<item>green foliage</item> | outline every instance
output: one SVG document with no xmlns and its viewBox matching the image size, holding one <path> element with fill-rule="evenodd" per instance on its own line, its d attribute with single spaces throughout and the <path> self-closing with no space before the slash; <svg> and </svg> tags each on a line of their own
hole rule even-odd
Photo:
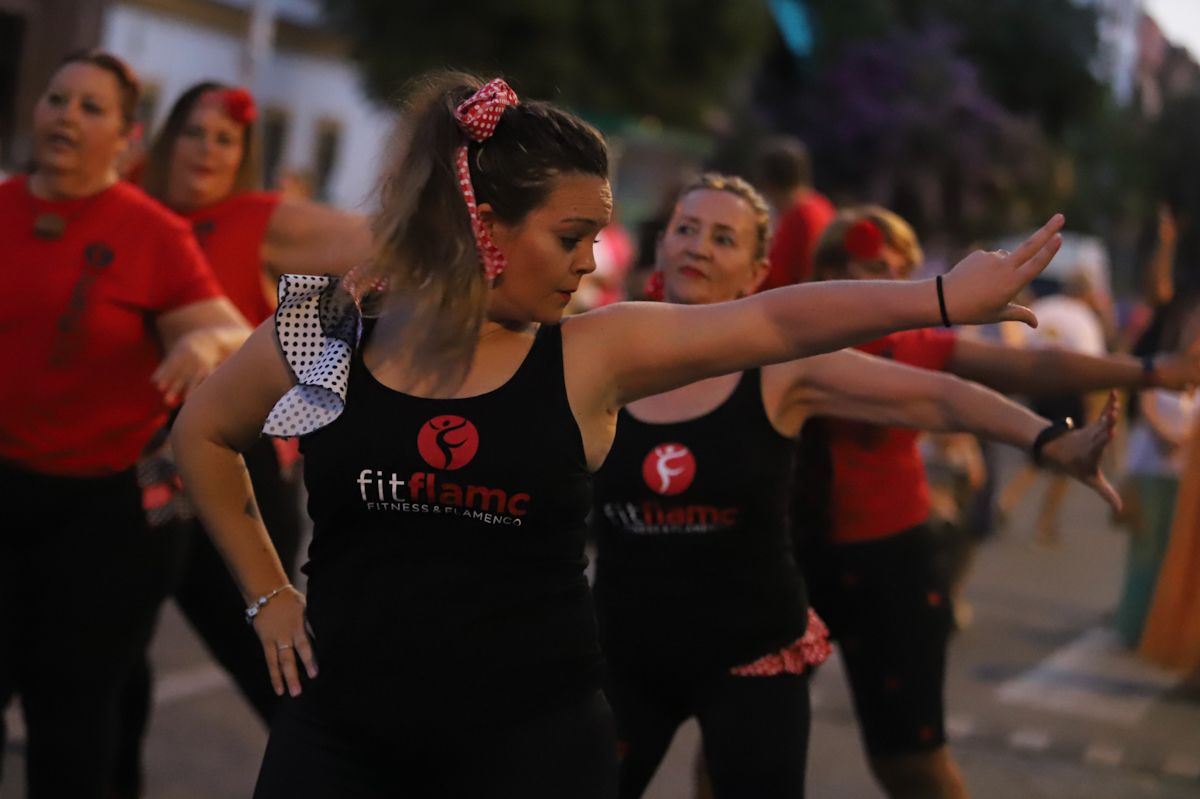
<svg viewBox="0 0 1200 799">
<path fill-rule="evenodd" d="M 1070 0 L 811 0 L 810 5 L 818 32 L 818 58 L 823 65 L 840 58 L 845 47 L 901 29 L 917 30 L 932 24 L 947 23 L 960 33 L 958 53 L 971 61 L 978 70 L 983 91 L 1014 113 L 1035 116 L 1052 139 L 1062 137 L 1071 123 L 1102 112 L 1106 89 L 1091 71 L 1098 54 L 1097 14 L 1093 7 Z"/>
<path fill-rule="evenodd" d="M 352 37 L 354 57 L 362 64 L 369 93 L 385 101 L 395 97 L 407 79 L 433 68 L 448 67 L 471 70 L 485 76 L 503 74 L 521 94 L 563 102 L 589 111 L 653 116 L 672 124 L 697 127 L 709 109 L 723 105 L 731 84 L 755 63 L 771 27 L 764 4 L 753 0 L 621 0 L 617 2 L 587 2 L 583 0 L 507 0 L 503 2 L 395 2 L 391 0 L 325 0 L 330 19 Z"/>
</svg>

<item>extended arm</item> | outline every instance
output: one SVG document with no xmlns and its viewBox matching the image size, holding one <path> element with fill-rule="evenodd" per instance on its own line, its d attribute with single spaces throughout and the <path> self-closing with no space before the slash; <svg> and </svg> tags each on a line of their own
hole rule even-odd
<svg viewBox="0 0 1200 799">
<path fill-rule="evenodd" d="M 804 415 L 830 416 L 890 426 L 902 426 L 934 431 L 962 431 L 1027 449 L 1048 421 L 992 390 L 945 373 L 909 366 L 851 350 L 845 350 L 800 361 L 795 388 L 788 396 L 805 410 Z"/>
<path fill-rule="evenodd" d="M 277 207 L 270 220 L 263 246 L 263 258 L 274 277 L 284 274 L 343 274 L 369 257 L 371 253 L 372 238 L 367 217 L 312 202 L 284 199 Z"/>
<path fill-rule="evenodd" d="M 785 401 L 800 405 L 805 412 L 791 417 L 798 431 L 804 415 L 824 415 L 888 425 L 904 426 L 937 431 L 963 431 L 1031 450 L 1038 436 L 1051 422 L 989 389 L 943 373 L 906 366 L 848 350 L 781 367 L 795 370 L 795 382 Z M 1091 487 L 1116 509 L 1121 505 L 1118 496 L 1099 470 L 1099 457 L 1112 436 L 1117 410 L 1115 396 L 1111 396 L 1101 418 L 1089 425 L 1052 441 L 1042 449 L 1043 462 Z"/>
<path fill-rule="evenodd" d="M 852 281 L 808 284 L 777 289 L 737 301 L 700 306 L 688 306 L 635 303 L 620 304 L 574 318 L 568 326 L 573 357 L 592 366 L 592 374 L 601 376 L 595 388 L 608 411 L 639 398 L 659 393 L 708 377 L 835 350 L 898 330 L 939 324 L 941 316 L 935 282 Z M 967 324 L 1015 318 L 1037 324 L 1030 310 L 1011 304 L 1012 298 L 1043 269 L 1058 249 L 1062 219 L 1057 216 L 1011 255 L 977 252 L 965 258 L 945 279 L 945 300 L 950 319 Z"/>
<path fill-rule="evenodd" d="M 1039 395 L 1062 393 L 1078 393 L 1113 388 L 1134 388 L 1149 385 L 1180 390 L 1200 382 L 1200 353 L 1161 354 L 1155 358 L 1153 372 L 1146 375 L 1141 359 L 1126 355 L 1091 356 L 1056 348 L 1038 348 L 1016 349 L 990 343 L 959 338 L 948 366 L 950 371 L 962 377 L 982 383 L 1003 392 Z"/>
</svg>

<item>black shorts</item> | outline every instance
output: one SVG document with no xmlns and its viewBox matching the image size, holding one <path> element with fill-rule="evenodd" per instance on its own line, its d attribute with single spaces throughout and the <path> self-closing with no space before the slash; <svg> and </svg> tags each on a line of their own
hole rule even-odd
<svg viewBox="0 0 1200 799">
<path fill-rule="evenodd" d="M 683 661 L 670 668 L 610 667 L 607 692 L 616 716 L 620 757 L 620 799 L 640 798 L 660 765 L 681 723 L 694 716 L 700 725 L 707 768 L 715 797 L 755 797 L 759 799 L 802 799 L 804 795 L 807 752 L 810 728 L 809 675 L 736 676 L 724 668 L 703 668 Z"/>
<path fill-rule="evenodd" d="M 806 566 L 813 606 L 826 623 L 842 654 L 866 749 L 873 756 L 904 754 L 934 750 L 945 744 L 944 715 L 944 687 L 947 645 L 952 626 L 949 586 L 950 558 L 945 542 L 925 524 L 880 540 L 815 549 Z"/>
</svg>

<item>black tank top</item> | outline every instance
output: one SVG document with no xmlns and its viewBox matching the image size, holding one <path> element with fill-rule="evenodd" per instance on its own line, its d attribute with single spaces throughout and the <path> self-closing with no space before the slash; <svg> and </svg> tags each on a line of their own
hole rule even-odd
<svg viewBox="0 0 1200 799">
<path fill-rule="evenodd" d="M 345 409 L 335 421 L 301 439 L 314 536 L 304 570 L 309 576 L 308 615 L 314 630 L 321 672 L 316 685 L 351 707 L 381 702 L 380 686 L 407 685 L 405 694 L 394 698 L 402 711 L 425 702 L 445 707 L 450 696 L 477 710 L 506 702 L 531 708 L 598 685 L 599 650 L 583 551 L 592 486 L 581 437 L 565 393 L 560 327 L 542 325 L 525 360 L 506 384 L 486 394 L 464 399 L 426 399 L 403 394 L 380 384 L 364 366 L 360 344 L 351 361 Z M 367 340 L 374 326 L 366 319 L 362 342 Z"/>
<path fill-rule="evenodd" d="M 622 410 L 614 445 L 597 478 L 593 523 L 598 539 L 596 594 L 604 652 L 613 665 L 679 664 L 681 658 L 726 668 L 750 661 L 790 644 L 806 631 L 807 595 L 792 554 L 786 523 L 794 444 L 772 427 L 763 405 L 760 370 L 745 371 L 730 397 L 709 415 L 677 423 L 647 424 Z"/>
</svg>

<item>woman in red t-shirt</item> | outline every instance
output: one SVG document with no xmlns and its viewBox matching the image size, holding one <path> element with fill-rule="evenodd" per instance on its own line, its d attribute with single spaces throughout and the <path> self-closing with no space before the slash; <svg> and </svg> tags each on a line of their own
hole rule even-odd
<svg viewBox="0 0 1200 799">
<path fill-rule="evenodd" d="M 261 190 L 262 173 L 255 100 L 247 90 L 204 81 L 186 90 L 173 105 L 161 130 L 150 145 L 141 176 L 144 189 L 188 222 L 225 293 L 252 324 L 257 325 L 274 312 L 276 283 L 280 274 L 341 274 L 368 257 L 371 239 L 367 217 Z M 264 721 L 268 721 L 277 701 L 262 663 L 261 646 L 253 631 L 235 619 L 242 606 L 240 594 L 214 547 L 197 523 L 190 531 L 190 546 L 173 596 L 179 608 Z M 293 576 L 303 532 L 299 475 L 292 465 L 299 453 L 291 443 L 263 438 L 244 455 L 265 524 L 289 574 Z M 149 671 L 142 668 L 126 703 L 130 717 L 117 788 L 132 794 L 139 783 L 140 738 L 144 730 L 145 695 L 149 692 Z"/>
<path fill-rule="evenodd" d="M 342 274 L 368 257 L 372 242 L 367 217 L 316 203 L 283 197 L 280 193 L 261 191 L 262 171 L 256 122 L 258 116 L 254 98 L 247 90 L 204 81 L 186 90 L 172 107 L 161 131 L 150 145 L 141 181 L 146 191 L 188 221 L 228 296 L 252 324 L 258 325 L 275 310 L 275 285 L 280 274 Z"/>
<path fill-rule="evenodd" d="M 929 490 L 914 431 L 827 418 L 805 429 L 797 488 L 796 521 L 814 606 L 840 645 L 873 773 L 892 797 L 965 797 L 963 781 L 945 745 L 943 696 L 947 640 L 951 629 L 950 579 L 944 550 L 926 524 L 930 511 Z M 862 351 L 911 365 L 950 372 L 1006 392 L 1039 395 L 1149 385 L 1180 388 L 1200 381 L 1200 356 L 1162 355 L 1144 361 L 1130 356 L 1093 357 L 1058 349 L 1024 350 L 958 337 L 950 330 L 925 330 L 899 332 L 858 347 Z M 840 212 L 819 240 L 814 255 L 815 279 L 905 279 L 923 259 L 915 234 L 901 218 L 881 208 L 869 207 Z"/>
<path fill-rule="evenodd" d="M 86 52 L 65 58 L 34 109 L 34 171 L 0 183 L 0 232 L 8 285 L 0 300 L 0 345 L 5 353 L 7 377 L 0 381 L 0 500 L 10 517 L 0 531 L 0 706 L 20 693 L 29 732 L 27 772 L 31 796 L 100 797 L 110 779 L 118 693 L 132 664 L 143 652 L 166 585 L 167 562 L 175 541 L 147 530 L 134 463 L 173 405 L 246 338 L 248 327 L 220 290 L 186 226 L 137 188 L 118 181 L 115 162 L 129 143 L 138 96 L 138 81 L 123 63 L 106 53 Z"/>
</svg>

